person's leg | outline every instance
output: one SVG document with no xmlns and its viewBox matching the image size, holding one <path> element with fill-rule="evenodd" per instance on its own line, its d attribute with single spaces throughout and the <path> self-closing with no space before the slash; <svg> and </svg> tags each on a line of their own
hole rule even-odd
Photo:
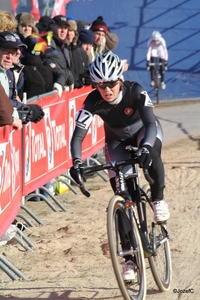
<svg viewBox="0 0 200 300">
<path fill-rule="evenodd" d="M 160 64 L 161 62 L 160 68 L 161 82 L 164 82 L 165 68 L 165 60 L 161 58 L 159 60 Z"/>
<path fill-rule="evenodd" d="M 169 214 L 167 203 L 164 200 L 165 177 L 164 167 L 161 156 L 162 142 L 162 135 L 163 137 L 162 129 L 159 122 L 157 122 L 158 126 L 157 127 L 157 137 L 154 146 L 153 146 L 151 155 L 152 157 L 152 163 L 150 167 L 149 168 L 149 174 L 152 178 L 154 180 L 154 184 L 150 186 L 153 205 L 154 211 L 154 217 L 155 221 L 163 221 L 168 219 L 170 215 Z M 143 128 L 138 135 L 138 143 L 139 147 L 142 145 L 143 141 L 143 137 L 145 133 L 145 129 Z"/>
<path fill-rule="evenodd" d="M 150 66 L 150 70 L 151 84 L 153 87 L 153 83 L 152 83 L 153 81 L 155 86 L 155 66 Z M 152 56 L 151 59 L 151 63 L 155 63 L 154 64 L 156 63 L 156 59 L 158 58 Z"/>
</svg>

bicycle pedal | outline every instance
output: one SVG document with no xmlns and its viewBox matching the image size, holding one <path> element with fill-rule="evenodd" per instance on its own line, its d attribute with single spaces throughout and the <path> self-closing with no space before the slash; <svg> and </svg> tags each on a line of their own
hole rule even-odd
<svg viewBox="0 0 200 300">
<path fill-rule="evenodd" d="M 133 280 L 124 280 L 125 285 L 128 287 L 131 287 L 129 286 L 133 285 L 137 283 L 137 280 L 135 279 Z"/>
<path fill-rule="evenodd" d="M 166 219 L 165 221 L 154 222 L 156 223 L 154 224 L 161 225 L 166 225 L 167 223 Z"/>
</svg>

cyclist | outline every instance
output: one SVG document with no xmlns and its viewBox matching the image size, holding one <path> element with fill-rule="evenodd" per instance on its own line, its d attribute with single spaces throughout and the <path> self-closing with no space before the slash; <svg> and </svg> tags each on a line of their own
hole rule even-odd
<svg viewBox="0 0 200 300">
<path fill-rule="evenodd" d="M 151 66 L 150 63 L 156 63 L 156 62 L 158 58 L 160 63 L 161 63 L 160 67 L 161 85 L 161 89 L 165 89 L 166 85 L 164 81 L 164 75 L 168 65 L 168 52 L 166 44 L 166 42 L 159 31 L 153 31 L 151 37 L 148 41 L 147 46 L 147 53 L 146 57 L 147 63 L 146 61 L 148 71 L 150 70 L 151 81 L 150 86 L 155 86 L 154 75 L 155 66 Z"/>
<path fill-rule="evenodd" d="M 146 91 L 137 82 L 123 81 L 123 64 L 117 55 L 110 51 L 103 53 L 99 53 L 90 65 L 90 73 L 91 79 L 96 89 L 91 92 L 86 98 L 81 108 L 76 115 L 76 124 L 71 141 L 71 153 L 73 161 L 73 166 L 70 170 L 70 174 L 75 181 L 79 183 L 77 172 L 78 169 L 82 174 L 83 168 L 81 157 L 81 146 L 91 123 L 93 115 L 97 114 L 103 119 L 105 132 L 105 147 L 106 161 L 116 161 L 130 158 L 129 153 L 125 150 L 125 146 L 130 144 L 139 148 L 137 152 L 142 154 L 139 158 L 139 166 L 148 169 L 150 176 L 154 179 L 154 183 L 151 188 L 155 222 L 164 221 L 169 218 L 168 204 L 163 200 L 164 178 L 164 168 L 161 157 L 162 137 L 162 129 L 160 124 L 153 112 L 153 104 Z M 130 261 L 126 261 L 123 276 L 124 280 L 134 277 L 133 270 L 130 265 Z M 110 181 L 113 191 L 115 191 L 115 171 L 109 170 Z M 131 179 L 127 179 L 127 183 L 130 195 L 132 192 L 132 188 Z M 122 170 L 128 174 L 131 170 L 131 166 L 127 166 Z"/>
</svg>

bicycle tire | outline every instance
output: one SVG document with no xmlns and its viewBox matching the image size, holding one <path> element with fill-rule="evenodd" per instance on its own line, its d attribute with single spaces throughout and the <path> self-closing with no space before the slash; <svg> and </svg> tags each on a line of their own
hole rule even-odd
<svg viewBox="0 0 200 300">
<path fill-rule="evenodd" d="M 137 242 L 138 254 L 137 256 L 139 261 L 140 268 L 138 268 L 136 274 L 137 280 L 132 284 L 128 285 L 123 281 L 122 274 L 122 267 L 125 261 L 123 257 L 118 254 L 121 248 L 121 245 L 119 237 L 117 218 L 118 213 L 119 209 L 123 218 L 124 222 L 130 222 L 129 218 L 124 208 L 124 199 L 119 196 L 113 196 L 109 203 L 107 215 L 107 224 L 108 242 L 110 249 L 111 258 L 112 264 L 117 282 L 122 295 L 125 300 L 144 300 L 146 297 L 146 271 L 145 262 L 142 245 L 139 233 L 134 217 L 132 217 L 133 223 L 133 232 L 134 238 Z"/>
<path fill-rule="evenodd" d="M 162 245 L 158 248 L 157 249 L 157 255 L 148 257 L 148 259 L 152 274 L 156 284 L 158 288 L 161 292 L 165 292 L 170 290 L 170 286 L 172 279 L 172 270 L 171 257 L 169 239 L 167 238 L 165 242 L 161 244 Z M 166 232 L 163 227 L 167 225 L 162 225 L 155 223 L 155 232 L 156 240 L 160 240 L 158 239 L 162 237 L 162 238 L 166 236 Z M 146 205 L 147 216 L 147 220 L 146 220 L 148 228 L 149 233 L 149 237 L 151 240 L 151 231 L 152 213 L 153 213 L 152 209 L 150 205 Z M 142 187 L 142 189 L 147 195 L 149 198 L 151 195 L 150 186 L 147 184 Z"/>
</svg>

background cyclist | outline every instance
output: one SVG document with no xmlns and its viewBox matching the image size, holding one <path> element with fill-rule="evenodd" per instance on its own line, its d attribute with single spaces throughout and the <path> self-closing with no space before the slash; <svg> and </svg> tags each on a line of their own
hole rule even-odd
<svg viewBox="0 0 200 300">
<path fill-rule="evenodd" d="M 162 63 L 159 70 L 160 70 L 161 80 L 161 89 L 165 89 L 166 87 L 164 80 L 165 71 L 167 70 L 168 62 L 168 52 L 166 44 L 166 42 L 159 31 L 153 31 L 151 37 L 148 41 L 147 46 L 147 53 L 146 58 L 147 70 L 150 70 L 151 81 L 150 86 L 155 86 L 154 75 L 154 71 L 155 67 L 154 66 L 150 66 L 150 63 L 155 63 L 158 58 L 161 64 Z"/>
</svg>

